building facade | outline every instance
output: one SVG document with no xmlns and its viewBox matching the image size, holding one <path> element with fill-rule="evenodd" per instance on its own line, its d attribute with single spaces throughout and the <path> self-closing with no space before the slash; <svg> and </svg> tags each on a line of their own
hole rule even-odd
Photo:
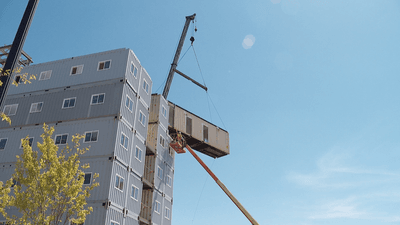
<svg viewBox="0 0 400 225">
<path fill-rule="evenodd" d="M 62 149 L 67 143 L 71 144 L 72 135 L 79 133 L 85 136 L 81 147 L 90 146 L 90 150 L 82 157 L 81 162 L 90 164 L 90 168 L 85 171 L 85 184 L 90 184 L 94 173 L 100 174 L 96 180 L 101 185 L 92 191 L 87 204 L 95 209 L 86 219 L 85 225 L 96 224 L 117 225 L 144 224 L 171 225 L 173 194 L 174 154 L 169 147 L 170 138 L 168 134 L 168 102 L 160 95 L 151 95 L 152 80 L 131 49 L 118 49 L 115 50 L 33 65 L 24 68 L 22 73 L 35 74 L 37 78 L 35 82 L 10 87 L 3 111 L 11 118 L 13 124 L 0 123 L 0 180 L 4 181 L 9 179 L 15 170 L 16 155 L 22 154 L 21 139 L 28 135 L 32 139 L 33 149 L 37 150 L 36 142 L 41 141 L 42 127 L 44 123 L 55 127 L 54 141 Z M 5 219 L 0 217 L 0 225 Z"/>
</svg>

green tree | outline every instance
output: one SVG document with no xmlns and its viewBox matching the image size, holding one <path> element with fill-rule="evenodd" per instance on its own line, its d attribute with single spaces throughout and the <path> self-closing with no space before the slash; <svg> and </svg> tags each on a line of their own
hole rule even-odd
<svg viewBox="0 0 400 225">
<path fill-rule="evenodd" d="M 84 135 L 76 134 L 72 139 L 73 145 L 72 149 L 68 144 L 64 149 L 59 150 L 52 137 L 55 128 L 44 124 L 43 128 L 45 132 L 41 135 L 42 143 L 37 143 L 40 152 L 32 150 L 28 137 L 22 139 L 23 150 L 23 154 L 17 157 L 16 167 L 15 172 L 12 176 L 6 183 L 0 182 L 0 213 L 6 218 L 8 223 L 13 224 L 20 224 L 39 225 L 46 224 L 50 225 L 74 223 L 79 224 L 84 222 L 88 214 L 93 211 L 92 207 L 87 207 L 86 199 L 90 196 L 89 192 L 99 185 L 95 180 L 99 174 L 94 174 L 92 184 L 83 186 L 84 180 L 84 174 L 83 169 L 89 168 L 88 164 L 80 165 L 80 157 L 90 149 L 86 148 L 81 148 L 79 143 Z M 17 209 L 22 214 L 19 216 L 9 216 L 6 211 L 9 209 Z"/>
</svg>

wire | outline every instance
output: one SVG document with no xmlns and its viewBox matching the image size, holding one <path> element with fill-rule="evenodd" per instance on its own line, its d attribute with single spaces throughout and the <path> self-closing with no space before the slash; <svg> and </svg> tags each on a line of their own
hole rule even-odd
<svg viewBox="0 0 400 225">
<path fill-rule="evenodd" d="M 206 86 L 205 81 L 203 76 L 202 71 L 200 67 L 200 65 L 195 51 L 194 47 L 192 48 L 197 62 L 199 70 L 200 70 L 200 73 L 202 77 L 204 86 Z"/>
<path fill-rule="evenodd" d="M 191 46 L 192 48 L 192 45 L 189 46 L 189 47 L 185 52 L 181 58 L 179 59 L 178 63 L 179 65 L 179 63 L 184 57 L 189 50 Z"/>
<path fill-rule="evenodd" d="M 224 123 L 216 107 L 215 106 L 214 102 L 212 101 L 211 97 L 207 91 L 207 94 L 211 102 L 214 107 L 214 108 L 217 113 L 217 114 L 223 125 L 225 130 L 227 130 L 227 128 Z"/>
</svg>

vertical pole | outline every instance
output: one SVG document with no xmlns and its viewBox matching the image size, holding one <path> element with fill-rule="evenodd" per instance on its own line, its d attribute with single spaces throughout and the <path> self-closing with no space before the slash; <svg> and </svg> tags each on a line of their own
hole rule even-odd
<svg viewBox="0 0 400 225">
<path fill-rule="evenodd" d="M 176 51 L 174 59 L 169 72 L 165 87 L 164 86 L 163 94 L 162 94 L 165 99 L 167 99 L 167 98 L 172 81 L 174 74 L 176 68 L 178 63 L 179 58 L 184 42 L 187 32 L 190 22 L 190 21 L 195 19 L 196 14 L 192 14 L 194 15 L 188 16 L 186 17 L 186 21 L 184 26 L 180 40 Z"/>
<path fill-rule="evenodd" d="M 4 67 L 3 66 L 3 71 L 0 77 L 1 82 L 4 83 L 0 87 L 0 108 L 2 111 L 6 95 L 10 85 L 10 81 L 13 77 L 12 75 L 13 71 L 16 67 L 20 57 L 22 49 L 32 21 L 35 12 L 38 4 L 39 0 L 29 0 L 28 4 L 26 8 L 15 37 L 13 42 Z"/>
<path fill-rule="evenodd" d="M 245 216 L 252 224 L 253 225 L 258 225 L 258 223 L 233 195 L 227 188 L 215 175 L 207 166 L 197 155 L 191 148 L 189 145 L 185 145 L 188 150 L 195 158 L 201 165 L 209 174 L 220 187 Z"/>
</svg>

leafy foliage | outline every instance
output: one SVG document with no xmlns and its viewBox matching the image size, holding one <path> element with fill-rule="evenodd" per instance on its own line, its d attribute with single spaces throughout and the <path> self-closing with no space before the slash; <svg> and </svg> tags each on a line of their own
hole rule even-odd
<svg viewBox="0 0 400 225">
<path fill-rule="evenodd" d="M 51 137 L 55 128 L 44 124 L 43 128 L 45 132 L 41 135 L 42 143 L 37 143 L 40 152 L 31 150 L 33 149 L 29 144 L 29 137 L 22 139 L 23 150 L 23 154 L 17 157 L 16 167 L 15 172 L 9 180 L 4 184 L 0 180 L 0 213 L 6 218 L 8 223 L 13 224 L 22 224 L 37 225 L 47 224 L 51 225 L 62 224 L 68 224 L 69 221 L 78 224 L 83 223 L 87 215 L 93 211 L 92 207 L 86 207 L 87 204 L 86 199 L 90 196 L 89 192 L 99 185 L 95 180 L 99 174 L 94 174 L 92 184 L 83 186 L 84 180 L 84 174 L 83 169 L 89 168 L 88 164 L 80 166 L 80 157 L 88 151 L 88 148 L 80 148 L 80 141 L 84 135 L 76 134 L 72 139 L 73 145 L 72 149 L 68 144 L 64 149 L 60 150 Z M 6 209 L 15 209 L 16 207 L 22 216 L 8 216 Z"/>
</svg>

